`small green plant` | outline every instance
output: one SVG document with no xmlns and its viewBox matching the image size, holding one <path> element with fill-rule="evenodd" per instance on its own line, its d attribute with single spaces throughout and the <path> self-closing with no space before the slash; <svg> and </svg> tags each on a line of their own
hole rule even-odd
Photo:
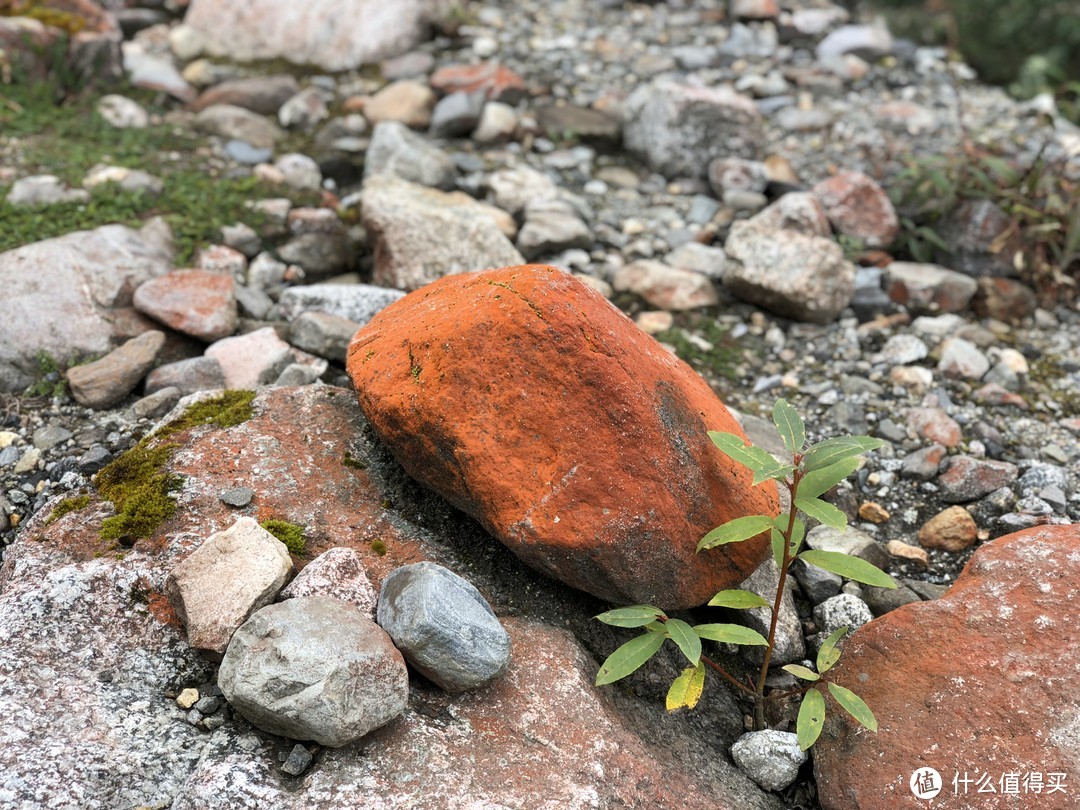
<svg viewBox="0 0 1080 810">
<path fill-rule="evenodd" d="M 839 640 L 849 628 L 840 628 L 823 642 L 816 658 L 816 671 L 800 665 L 786 665 L 782 669 L 809 684 L 802 688 L 765 694 L 765 686 L 775 642 L 777 623 L 789 568 L 796 558 L 851 580 L 879 587 L 896 588 L 890 576 L 862 560 L 842 553 L 801 549 L 807 528 L 799 513 L 835 528 L 846 528 L 846 515 L 819 497 L 857 469 L 861 455 L 884 444 L 880 440 L 862 436 L 832 438 L 807 447 L 805 427 L 797 412 L 782 398 L 774 406 L 773 419 L 792 460 L 784 463 L 732 433 L 710 432 L 709 436 L 720 451 L 753 472 L 753 486 L 772 480 L 781 482 L 789 491 L 791 508 L 778 516 L 754 515 L 737 518 L 707 533 L 698 543 L 698 552 L 749 539 L 770 532 L 773 557 L 780 571 L 773 605 L 751 591 L 736 589 L 720 591 L 707 604 L 732 609 L 767 608 L 772 612 L 768 638 L 740 624 L 689 624 L 647 604 L 609 610 L 595 618 L 612 626 L 644 629 L 644 633 L 617 648 L 603 663 L 596 678 L 597 686 L 612 683 L 636 671 L 659 650 L 666 640 L 672 640 L 691 664 L 672 683 L 665 702 L 669 711 L 694 707 L 702 695 L 706 665 L 718 673 L 753 703 L 754 730 L 765 729 L 765 700 L 803 694 L 795 728 L 799 745 L 805 751 L 815 743 L 823 727 L 826 707 L 823 686 L 839 705 L 866 728 L 876 732 L 878 724 L 871 710 L 856 694 L 823 676 L 840 660 Z M 756 683 L 745 684 L 703 653 L 702 640 L 765 647 L 764 657 Z"/>
<path fill-rule="evenodd" d="M 271 519 L 260 522 L 260 526 L 270 533 L 285 545 L 290 554 L 298 556 L 303 553 L 306 541 L 304 535 L 303 527 L 283 520 Z"/>
<path fill-rule="evenodd" d="M 91 498 L 88 494 L 75 495 L 65 498 L 59 502 L 45 522 L 46 527 L 62 517 L 73 512 L 78 511 L 89 505 Z"/>
<path fill-rule="evenodd" d="M 65 398 L 67 394 L 67 384 L 64 374 L 64 369 L 60 362 L 47 351 L 42 350 L 37 353 L 36 360 L 38 366 L 35 381 L 25 389 L 24 396 L 32 397 L 45 396 L 55 398 Z"/>
</svg>

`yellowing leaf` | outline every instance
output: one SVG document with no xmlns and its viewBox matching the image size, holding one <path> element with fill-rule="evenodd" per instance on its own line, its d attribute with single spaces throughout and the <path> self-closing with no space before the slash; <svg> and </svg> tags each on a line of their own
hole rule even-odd
<svg viewBox="0 0 1080 810">
<path fill-rule="evenodd" d="M 670 712 L 683 708 L 693 709 L 702 695 L 704 684 L 704 664 L 699 661 L 697 665 L 684 669 L 672 684 L 666 698 L 666 708 Z"/>
<path fill-rule="evenodd" d="M 732 589 L 719 592 L 708 602 L 709 606 L 743 609 L 764 607 L 769 608 L 771 604 L 755 593 L 740 589 Z"/>
<path fill-rule="evenodd" d="M 816 663 L 819 673 L 825 673 L 837 663 L 841 654 L 840 650 L 837 645 L 841 637 L 848 632 L 849 628 L 845 626 L 837 629 L 824 641 L 819 649 L 817 656 Z"/>
<path fill-rule="evenodd" d="M 819 680 L 819 675 L 808 668 L 800 665 L 784 665 L 782 669 L 803 680 L 814 681 Z"/>
<path fill-rule="evenodd" d="M 837 684 L 829 682 L 828 688 L 833 697 L 841 707 L 845 709 L 856 721 L 871 731 L 877 732 L 878 726 L 876 719 L 872 712 L 862 699 L 853 692 Z"/>
</svg>

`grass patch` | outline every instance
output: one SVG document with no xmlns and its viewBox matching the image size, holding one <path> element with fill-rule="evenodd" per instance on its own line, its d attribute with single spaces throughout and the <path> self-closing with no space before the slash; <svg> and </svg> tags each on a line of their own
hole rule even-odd
<svg viewBox="0 0 1080 810">
<path fill-rule="evenodd" d="M 181 416 L 164 426 L 156 435 L 160 438 L 166 438 L 179 432 L 203 425 L 210 425 L 220 428 L 227 428 L 243 423 L 253 416 L 252 402 L 256 394 L 250 390 L 225 390 L 220 394 L 195 403 L 188 407 Z"/>
<path fill-rule="evenodd" d="M 732 380 L 737 377 L 738 350 L 727 329 L 713 318 L 701 315 L 689 315 L 684 322 L 656 335 L 656 340 L 674 347 L 677 356 L 701 374 Z M 690 338 L 691 333 L 697 336 L 699 340 Z"/>
<path fill-rule="evenodd" d="M 303 527 L 283 520 L 272 519 L 263 521 L 259 525 L 283 543 L 292 555 L 298 556 L 303 553 L 306 541 L 304 534 Z"/>
</svg>

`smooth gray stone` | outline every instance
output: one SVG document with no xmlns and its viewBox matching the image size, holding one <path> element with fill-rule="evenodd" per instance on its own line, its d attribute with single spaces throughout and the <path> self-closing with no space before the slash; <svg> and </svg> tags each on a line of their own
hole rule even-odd
<svg viewBox="0 0 1080 810">
<path fill-rule="evenodd" d="M 447 569 L 429 561 L 397 568 L 384 580 L 377 608 L 377 619 L 412 666 L 442 688 L 451 692 L 460 692 L 484 685 L 503 673 L 509 661 L 510 643 L 508 635 L 486 601 L 473 585 Z"/>
</svg>

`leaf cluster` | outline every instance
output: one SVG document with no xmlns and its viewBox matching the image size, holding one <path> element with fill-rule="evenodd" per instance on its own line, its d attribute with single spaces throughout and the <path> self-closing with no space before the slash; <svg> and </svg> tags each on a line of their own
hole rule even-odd
<svg viewBox="0 0 1080 810">
<path fill-rule="evenodd" d="M 846 526 L 846 516 L 821 496 L 857 469 L 862 455 L 884 444 L 879 440 L 864 436 L 847 436 L 827 439 L 807 447 L 806 427 L 797 413 L 783 398 L 773 408 L 773 420 L 791 458 L 781 461 L 735 434 L 710 431 L 709 436 L 720 451 L 752 472 L 754 486 L 773 479 L 786 484 L 791 496 L 790 512 L 778 516 L 752 515 L 737 518 L 708 532 L 698 543 L 699 552 L 769 533 L 773 556 L 781 573 L 774 604 L 745 589 L 719 591 L 707 604 L 732 609 L 767 608 L 772 618 L 768 637 L 740 624 L 704 624 L 693 626 L 650 605 L 638 605 L 606 611 L 595 618 L 612 626 L 643 629 L 643 633 L 619 647 L 604 661 L 597 675 L 596 685 L 610 684 L 636 671 L 670 639 L 689 663 L 667 692 L 667 710 L 695 707 L 702 693 L 707 665 L 755 700 L 755 722 L 761 723 L 765 681 L 774 644 L 778 612 L 788 569 L 796 558 L 854 581 L 885 588 L 897 587 L 891 577 L 865 561 L 845 554 L 802 548 L 807 526 L 798 513 L 840 530 Z M 839 661 L 838 641 L 848 628 L 841 628 L 823 643 L 816 660 L 817 671 L 794 664 L 783 669 L 808 682 L 797 721 L 797 738 L 804 751 L 815 744 L 826 716 L 823 685 L 838 705 L 864 726 L 876 732 L 877 722 L 867 705 L 851 691 L 822 677 Z M 766 647 L 764 663 L 754 690 L 739 682 L 703 653 L 703 641 Z"/>
</svg>

